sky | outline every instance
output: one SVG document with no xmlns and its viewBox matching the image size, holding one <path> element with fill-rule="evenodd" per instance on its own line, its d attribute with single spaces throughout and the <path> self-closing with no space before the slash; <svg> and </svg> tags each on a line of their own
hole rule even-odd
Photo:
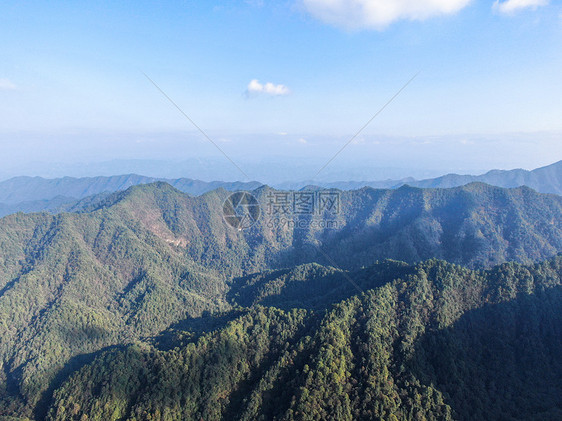
<svg viewBox="0 0 562 421">
<path fill-rule="evenodd" d="M 335 158 L 332 165 L 403 169 L 405 173 L 425 170 L 478 172 L 493 168 L 536 168 L 562 159 L 562 4 L 546 0 L 330 0 L 162 1 L 52 2 L 4 0 L 0 6 L 0 174 L 31 171 L 36 163 L 82 163 L 122 159 L 178 161 L 204 157 L 231 165 L 213 143 L 234 161 L 242 163 L 310 159 L 312 174 L 318 165 L 332 158 L 390 99 L 395 98 Z M 203 130 L 212 142 L 200 133 L 193 123 Z"/>
</svg>

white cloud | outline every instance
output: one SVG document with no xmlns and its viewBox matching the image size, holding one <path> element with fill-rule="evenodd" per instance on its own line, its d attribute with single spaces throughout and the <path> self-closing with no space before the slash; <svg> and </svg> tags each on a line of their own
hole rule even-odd
<svg viewBox="0 0 562 421">
<path fill-rule="evenodd" d="M 381 30 L 393 22 L 399 20 L 423 20 L 433 16 L 451 14 L 457 12 L 469 4 L 471 0 L 301 0 L 302 4 L 311 15 L 327 23 L 350 29 L 363 28 L 373 28 Z"/>
<path fill-rule="evenodd" d="M 307 144 L 308 142 L 307 140 L 303 138 L 299 138 L 297 141 L 302 144 Z"/>
<path fill-rule="evenodd" d="M 287 86 L 280 84 L 276 85 L 270 82 L 264 84 L 260 83 L 256 78 L 248 84 L 246 93 L 250 95 L 255 94 L 265 94 L 273 96 L 279 96 L 288 95 L 290 92 Z"/>
<path fill-rule="evenodd" d="M 4 78 L 0 78 L 0 90 L 13 90 L 17 89 L 17 86 L 14 84 L 8 79 Z"/>
<path fill-rule="evenodd" d="M 512 14 L 522 9 L 530 8 L 535 9 L 538 7 L 547 5 L 549 2 L 549 0 L 507 0 L 500 3 L 499 0 L 496 0 L 493 6 L 493 8 L 501 13 L 508 14 Z"/>
</svg>

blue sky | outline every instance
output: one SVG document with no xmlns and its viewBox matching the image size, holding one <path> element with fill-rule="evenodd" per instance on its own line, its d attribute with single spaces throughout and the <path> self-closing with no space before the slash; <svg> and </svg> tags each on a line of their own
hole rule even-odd
<svg viewBox="0 0 562 421">
<path fill-rule="evenodd" d="M 503 3 L 485 0 L 346 0 L 119 2 L 48 2 L 7 0 L 0 7 L 0 163 L 13 165 L 27 161 L 91 161 L 109 159 L 179 159 L 220 155 L 143 76 L 145 72 L 229 154 L 236 157 L 309 156 L 321 159 L 330 156 L 418 71 L 419 75 L 342 154 L 342 160 L 369 159 L 378 167 L 414 166 L 441 169 L 530 168 L 562 159 L 562 79 L 562 6 L 545 0 L 508 0 Z"/>
</svg>

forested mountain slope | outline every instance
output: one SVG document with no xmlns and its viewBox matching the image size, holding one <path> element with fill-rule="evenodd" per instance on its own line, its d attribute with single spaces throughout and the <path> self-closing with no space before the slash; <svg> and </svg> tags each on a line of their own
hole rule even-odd
<svg viewBox="0 0 562 421">
<path fill-rule="evenodd" d="M 562 197 L 540 194 L 528 188 L 504 189 L 477 183 L 453 189 L 421 189 L 405 187 L 395 190 L 378 190 L 367 188 L 355 191 L 332 191 L 339 196 L 340 212 L 309 215 L 292 214 L 280 219 L 268 212 L 268 200 L 278 192 L 268 187 L 261 187 L 253 192 L 261 206 L 262 212 L 257 224 L 246 230 L 234 230 L 223 219 L 223 204 L 229 193 L 220 189 L 198 197 L 189 197 L 162 183 L 135 187 L 125 192 L 112 195 L 98 208 L 110 212 L 120 209 L 157 236 L 165 237 L 183 247 L 190 258 L 205 265 L 236 268 L 247 273 L 266 268 L 282 268 L 310 262 L 328 263 L 322 250 L 328 250 L 335 263 L 343 268 L 362 267 L 387 258 L 412 262 L 434 258 L 439 258 L 473 267 L 491 265 L 511 260 L 527 263 L 548 258 L 562 250 Z"/>
<path fill-rule="evenodd" d="M 562 251 L 562 197 L 539 194 L 528 188 L 507 190 L 480 184 L 445 190 L 400 189 L 341 192 L 341 212 L 334 216 L 337 227 L 314 224 L 328 215 L 294 216 L 308 225 L 269 224 L 266 209 L 256 225 L 245 231 L 232 228 L 223 218 L 223 204 L 230 193 L 221 189 L 196 197 L 190 197 L 163 182 L 133 187 L 84 205 L 80 212 L 57 214 L 16 214 L 0 219 L 0 415 L 31 416 L 34 410 L 42 408 L 56 382 L 103 348 L 131 343 L 156 334 L 185 319 L 215 314 L 237 306 L 276 305 L 286 310 L 296 306 L 314 312 L 352 296 L 358 289 L 349 289 L 348 278 L 336 266 L 351 272 L 362 290 L 380 286 L 397 276 L 405 276 L 412 270 L 400 264 L 373 264 L 388 257 L 413 263 L 433 256 L 475 267 L 510 260 L 529 262 L 541 260 Z M 253 192 L 262 203 L 274 190 L 263 187 Z M 311 293 L 306 283 L 331 286 L 321 294 Z"/>
<path fill-rule="evenodd" d="M 179 319 L 226 308 L 224 300 L 225 284 L 223 279 L 189 261 L 175 245 L 143 228 L 125 213 L 116 210 L 95 212 L 87 215 L 69 214 L 50 216 L 45 214 L 13 215 L 1 220 L 0 249 L 0 360 L 0 396 L 7 399 L 0 406 L 0 414 L 29 413 L 57 372 L 74 356 L 95 351 L 107 346 L 125 343 L 142 336 L 155 334 Z"/>
<path fill-rule="evenodd" d="M 387 282 L 369 290 L 370 268 L 363 269 L 366 291 L 327 307 L 327 312 L 292 308 L 285 311 L 254 305 L 221 329 L 194 339 L 187 332 L 169 331 L 173 345 L 160 346 L 162 338 L 103 353 L 92 363 L 71 376 L 56 392 L 47 418 L 51 420 L 217 420 L 328 419 L 449 420 L 561 419 L 562 413 L 562 257 L 531 267 L 505 264 L 487 271 L 472 271 L 439 261 L 429 261 L 410 268 L 391 263 L 397 270 L 397 278 L 389 276 Z M 333 286 L 313 276 L 304 282 L 310 285 L 310 297 L 323 294 Z M 327 273 L 316 267 L 320 279 Z M 293 282 L 282 274 L 284 284 Z M 284 292 L 278 290 L 282 302 Z"/>
</svg>

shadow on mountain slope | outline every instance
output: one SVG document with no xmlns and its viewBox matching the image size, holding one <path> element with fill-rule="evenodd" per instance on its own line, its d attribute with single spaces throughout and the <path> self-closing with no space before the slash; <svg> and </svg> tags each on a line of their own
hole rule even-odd
<svg viewBox="0 0 562 421">
<path fill-rule="evenodd" d="M 469 311 L 448 328 L 430 331 L 421 337 L 415 346 L 415 351 L 409 363 L 413 375 L 419 378 L 422 383 L 440 390 L 444 394 L 446 402 L 452 407 L 456 418 L 463 420 L 558 420 L 562 418 L 562 287 L 557 287 L 530 295 L 521 294 L 514 300 Z"/>
</svg>

